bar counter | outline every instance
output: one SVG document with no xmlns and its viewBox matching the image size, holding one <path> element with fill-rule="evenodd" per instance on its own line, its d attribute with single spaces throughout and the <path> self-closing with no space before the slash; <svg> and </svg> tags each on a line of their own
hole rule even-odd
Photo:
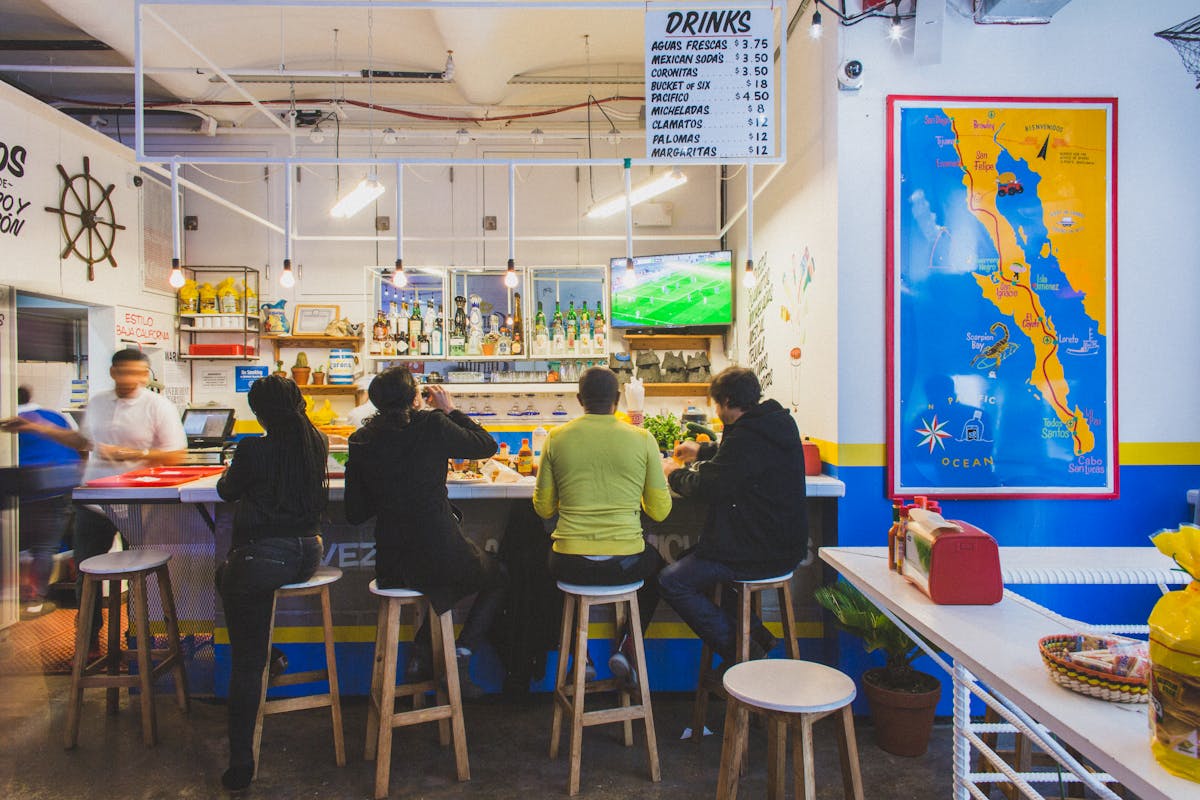
<svg viewBox="0 0 1200 800">
<path fill-rule="evenodd" d="M 80 487 L 73 492 L 73 502 L 101 507 L 133 547 L 155 547 L 172 553 L 171 570 L 188 659 L 189 679 L 195 694 L 223 695 L 228 680 L 229 650 L 224 618 L 212 583 L 216 566 L 227 551 L 231 540 L 234 505 L 221 500 L 216 492 L 217 474 L 173 487 L 136 488 Z M 366 585 L 374 578 L 374 520 L 352 526 L 344 517 L 344 481 L 340 476 L 329 478 L 329 504 L 322 528 L 325 564 L 343 569 L 344 576 L 331 589 L 342 693 L 366 694 L 371 674 L 377 605 Z M 793 589 L 804 657 L 828 661 L 832 652 L 811 592 L 829 578 L 813 555 L 820 546 L 837 544 L 837 504 L 846 491 L 843 482 L 822 474 L 806 478 L 810 535 L 810 555 L 796 568 Z M 533 477 L 509 484 L 448 484 L 449 497 L 464 512 L 463 533 L 485 549 L 499 554 L 502 559 L 515 557 L 502 546 L 514 529 L 527 538 L 546 535 L 532 513 Z M 661 603 L 647 637 L 647 655 L 654 690 L 685 691 L 694 689 L 700 643 L 667 605 Z M 315 668 L 322 655 L 318 606 L 301 598 L 279 602 L 275 640 L 288 654 L 293 669 Z M 677 497 L 671 514 L 661 523 L 646 522 L 647 539 L 670 563 L 692 545 L 701 530 L 707 506 Z M 505 669 L 487 653 L 477 670 L 476 680 L 491 690 L 503 685 Z M 601 621 L 593 625 L 594 647 L 605 648 L 610 626 Z M 763 617 L 778 636 L 778 610 L 767 597 Z M 541 674 L 532 675 L 533 690 L 547 689 L 551 681 Z M 403 621 L 401 640 L 411 640 L 410 620 Z M 607 648 L 592 654 L 599 665 L 606 662 Z M 151 611 L 160 607 L 156 597 L 151 597 Z M 517 589 L 525 588 L 524 581 L 514 580 Z M 456 618 L 469 606 L 456 608 Z"/>
</svg>

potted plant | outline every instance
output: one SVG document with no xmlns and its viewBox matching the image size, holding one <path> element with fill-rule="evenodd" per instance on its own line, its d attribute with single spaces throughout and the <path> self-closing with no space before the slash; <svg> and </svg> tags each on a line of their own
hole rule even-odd
<svg viewBox="0 0 1200 800">
<path fill-rule="evenodd" d="M 942 687 L 936 677 L 913 668 L 912 663 L 922 651 L 912 639 L 850 583 L 841 582 L 816 589 L 815 600 L 833 615 L 839 628 L 861 639 L 867 652 L 882 650 L 886 657 L 885 665 L 864 671 L 862 682 L 874 723 L 877 745 L 886 752 L 903 756 L 920 756 L 926 752 Z"/>
<path fill-rule="evenodd" d="M 296 384 L 302 386 L 308 384 L 311 371 L 308 361 L 306 353 L 303 351 L 297 354 L 296 361 L 291 370 L 291 377 Z"/>
<path fill-rule="evenodd" d="M 324 365 L 320 365 L 313 371 L 311 376 L 313 385 L 325 385 L 326 375 L 324 369 Z"/>
<path fill-rule="evenodd" d="M 280 377 L 288 377 L 287 372 L 283 369 L 283 360 L 276 360 L 276 370 L 274 374 Z"/>
</svg>

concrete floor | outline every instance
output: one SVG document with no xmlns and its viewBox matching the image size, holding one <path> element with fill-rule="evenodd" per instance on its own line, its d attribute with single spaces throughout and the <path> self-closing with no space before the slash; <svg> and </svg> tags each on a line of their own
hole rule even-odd
<svg viewBox="0 0 1200 800">
<path fill-rule="evenodd" d="M 185 718 L 166 694 L 158 697 L 159 744 L 152 749 L 141 745 L 139 716 L 123 695 L 120 714 L 105 715 L 102 690 L 87 691 L 79 747 L 68 753 L 62 747 L 67 677 L 4 676 L 0 702 L 0 797 L 12 800 L 63 798 L 154 800 L 161 798 L 219 798 L 226 795 L 218 783 L 226 758 L 224 705 L 210 701 L 196 700 Z M 435 725 L 396 730 L 390 791 L 393 797 L 418 798 L 487 797 L 508 800 L 566 796 L 566 739 L 558 760 L 550 761 L 547 752 L 552 711 L 548 696 L 541 695 L 522 705 L 491 698 L 465 708 L 472 781 L 455 782 L 452 753 L 437 746 Z M 663 780 L 657 785 L 648 780 L 643 736 L 635 735 L 635 746 L 627 750 L 618 742 L 619 725 L 585 729 L 581 791 L 582 798 L 701 798 L 714 796 L 721 746 L 719 732 L 698 744 L 678 739 L 690 719 L 691 695 L 663 694 L 653 696 Z M 267 718 L 258 779 L 242 798 L 371 798 L 374 766 L 362 760 L 366 710 L 363 698 L 349 698 L 344 707 L 348 765 L 339 769 L 334 764 L 328 713 L 320 709 Z M 859 719 L 858 735 L 866 798 L 925 800 L 950 797 L 951 747 L 949 725 L 938 725 L 928 754 L 915 760 L 888 755 L 874 746 L 870 725 Z M 816 765 L 819 799 L 843 797 L 831 718 L 818 723 Z M 765 732 L 759 728 L 751 730 L 749 767 L 741 782 L 741 797 L 765 797 Z M 710 710 L 709 726 L 720 727 L 724 708 L 718 701 Z"/>
</svg>

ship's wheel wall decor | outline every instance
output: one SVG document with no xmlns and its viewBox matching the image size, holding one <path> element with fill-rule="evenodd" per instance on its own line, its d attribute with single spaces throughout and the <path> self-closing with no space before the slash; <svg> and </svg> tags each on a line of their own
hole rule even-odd
<svg viewBox="0 0 1200 800">
<path fill-rule="evenodd" d="M 116 222 L 115 211 L 111 196 L 116 184 L 105 187 L 90 173 L 90 160 L 86 155 L 83 159 L 83 172 L 72 177 L 61 164 L 57 165 L 63 184 L 59 207 L 45 207 L 45 211 L 59 214 L 62 231 L 66 244 L 60 255 L 63 260 L 73 253 L 88 265 L 88 281 L 95 281 L 94 264 L 107 260 L 114 269 L 119 265 L 112 253 L 116 232 L 126 228 Z"/>
</svg>

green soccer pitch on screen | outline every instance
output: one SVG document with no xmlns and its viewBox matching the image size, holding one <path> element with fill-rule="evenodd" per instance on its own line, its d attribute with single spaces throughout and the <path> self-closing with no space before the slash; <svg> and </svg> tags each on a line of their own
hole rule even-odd
<svg viewBox="0 0 1200 800">
<path fill-rule="evenodd" d="M 634 258 L 633 271 L 628 270 L 625 258 L 611 258 L 611 324 L 617 328 L 693 328 L 731 325 L 732 321 L 732 251 L 719 251 L 645 256 Z"/>
</svg>

